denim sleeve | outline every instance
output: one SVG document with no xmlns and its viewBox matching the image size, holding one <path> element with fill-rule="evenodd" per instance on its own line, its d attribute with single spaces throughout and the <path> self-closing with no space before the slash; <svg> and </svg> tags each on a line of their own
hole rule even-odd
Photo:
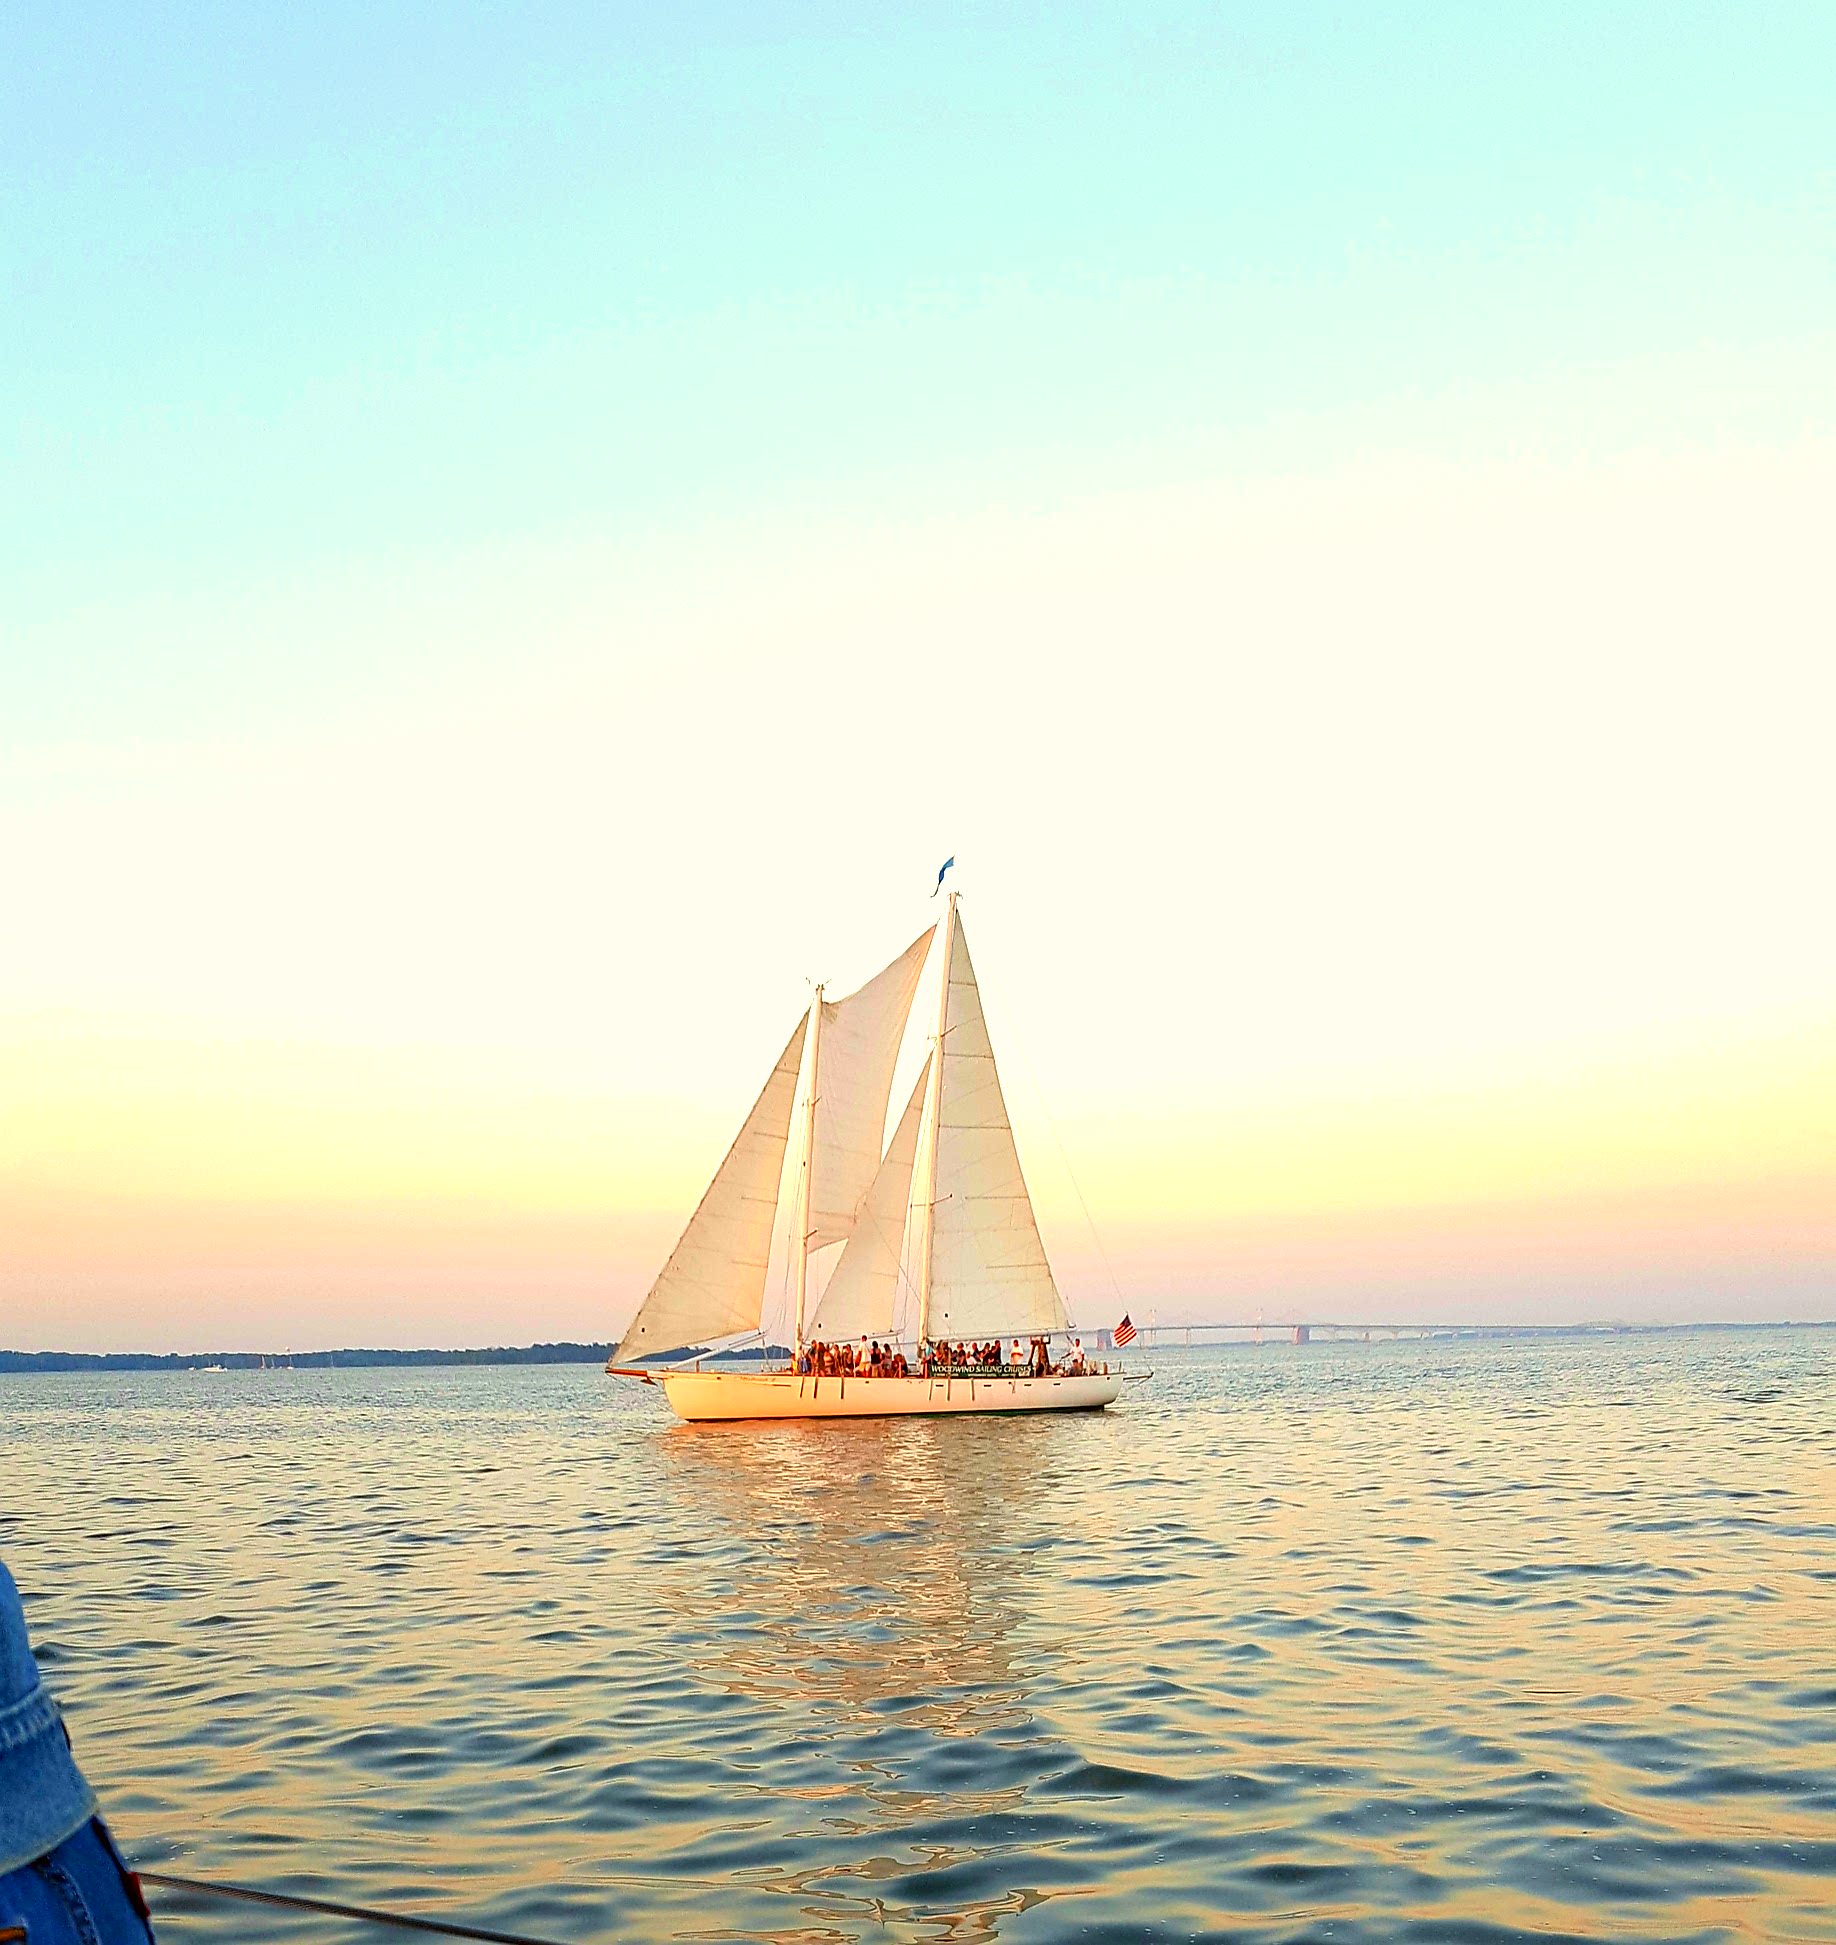
<svg viewBox="0 0 1836 1945">
<path fill-rule="evenodd" d="M 140 1895 L 100 1818 L 94 1818 L 44 1856 L 0 1878 L 0 1936 L 10 1929 L 21 1929 L 31 1945 L 153 1945 L 153 1934 Z"/>
<path fill-rule="evenodd" d="M 73 1757 L 56 1703 L 42 1683 L 27 1635 L 23 1609 L 12 1577 L 0 1561 L 0 1874 L 9 1873 L 42 1857 L 86 1824 L 97 1807 Z"/>
</svg>

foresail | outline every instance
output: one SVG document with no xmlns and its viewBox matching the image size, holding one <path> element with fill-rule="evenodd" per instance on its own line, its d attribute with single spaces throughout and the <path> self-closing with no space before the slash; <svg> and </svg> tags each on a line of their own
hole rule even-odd
<svg viewBox="0 0 1836 1945">
<path fill-rule="evenodd" d="M 808 1020 L 807 1012 L 799 1022 L 755 1104 L 662 1271 L 619 1344 L 617 1356 L 626 1357 L 671 1350 L 756 1329 L 760 1321 L 781 1174 Z"/>
<path fill-rule="evenodd" d="M 807 1337 L 837 1342 L 860 1336 L 888 1338 L 893 1335 L 913 1168 L 931 1064 L 928 1058 L 890 1145 L 860 1209 L 859 1218 L 806 1329 Z"/>
<path fill-rule="evenodd" d="M 811 1182 L 809 1247 L 814 1250 L 852 1235 L 858 1210 L 880 1166 L 888 1100 L 901 1041 L 932 934 L 928 930 L 868 984 L 838 1002 L 824 1002 L 819 1046 Z"/>
<path fill-rule="evenodd" d="M 959 919 L 953 928 L 938 1107 L 930 1260 L 929 1330 L 934 1338 L 969 1339 L 1064 1330 L 1068 1320 L 1046 1257 L 1022 1171 L 990 1043 L 965 935 Z"/>
</svg>

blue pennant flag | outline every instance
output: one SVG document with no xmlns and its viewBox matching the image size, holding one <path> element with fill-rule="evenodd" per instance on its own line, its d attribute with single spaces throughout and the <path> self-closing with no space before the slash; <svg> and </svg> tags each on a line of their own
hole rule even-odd
<svg viewBox="0 0 1836 1945">
<path fill-rule="evenodd" d="M 941 887 L 946 873 L 955 863 L 954 855 L 947 859 L 939 870 L 936 884 L 931 895 L 934 898 Z"/>
</svg>

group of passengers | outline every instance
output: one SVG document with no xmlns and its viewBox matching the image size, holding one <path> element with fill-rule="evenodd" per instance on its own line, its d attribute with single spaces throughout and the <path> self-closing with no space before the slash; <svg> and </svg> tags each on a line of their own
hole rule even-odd
<svg viewBox="0 0 1836 1945">
<path fill-rule="evenodd" d="M 795 1368 L 798 1374 L 821 1376 L 874 1376 L 905 1377 L 912 1374 L 905 1355 L 894 1347 L 863 1339 L 858 1349 L 854 1344 L 834 1345 L 818 1341 L 807 1345 L 796 1357 Z"/>
<path fill-rule="evenodd" d="M 916 1371 L 897 1347 L 862 1338 L 859 1345 L 812 1342 L 796 1354 L 795 1369 L 799 1375 L 875 1377 L 998 1376 L 1020 1377 L 1085 1376 L 1093 1370 L 1079 1338 L 1073 1337 L 1065 1357 L 1054 1361 L 1047 1337 L 1035 1336 L 1024 1346 L 1016 1336 L 1007 1352 L 999 1340 L 975 1343 L 928 1339 L 919 1346 Z"/>
</svg>

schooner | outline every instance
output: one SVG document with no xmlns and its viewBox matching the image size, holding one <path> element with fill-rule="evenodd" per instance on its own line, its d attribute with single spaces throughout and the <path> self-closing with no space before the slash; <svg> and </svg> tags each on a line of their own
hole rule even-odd
<svg viewBox="0 0 1836 1945">
<path fill-rule="evenodd" d="M 675 1413 L 688 1420 L 1092 1409 L 1113 1403 L 1124 1383 L 1119 1367 L 1030 1374 L 959 1367 L 906 1376 L 814 1374 L 800 1354 L 809 1343 L 968 1341 L 1047 1338 L 1069 1331 L 1020 1164 L 954 891 L 942 918 L 857 992 L 830 1002 L 819 985 L 701 1201 L 606 1368 L 662 1386 Z M 789 1199 L 792 1359 L 784 1370 L 702 1369 L 698 1358 L 662 1367 L 627 1362 L 759 1335 L 782 1186 Z M 932 943 L 938 943 L 937 1014 L 929 1055 L 883 1153 L 881 1147 L 896 1065 Z M 810 1301 L 811 1257 L 841 1245 L 821 1294 Z M 795 1170 L 785 1168 L 793 1127 L 800 1145 Z"/>
</svg>

